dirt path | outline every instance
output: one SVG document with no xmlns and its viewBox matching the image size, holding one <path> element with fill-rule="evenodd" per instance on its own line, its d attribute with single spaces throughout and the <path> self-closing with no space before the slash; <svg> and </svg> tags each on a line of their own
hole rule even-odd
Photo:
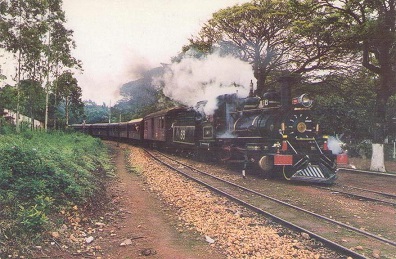
<svg viewBox="0 0 396 259">
<path fill-rule="evenodd" d="M 136 174 L 128 172 L 126 168 L 125 152 L 128 147 L 127 145 L 121 145 L 118 147 L 111 143 L 107 143 L 113 152 L 117 178 L 108 188 L 108 193 L 111 198 L 114 205 L 114 211 L 110 212 L 114 215 L 114 221 L 107 224 L 99 231 L 105 235 L 100 236 L 102 237 L 94 242 L 101 247 L 102 253 L 101 258 L 136 258 L 139 256 L 147 256 L 151 258 L 223 258 L 225 257 L 218 254 L 206 243 L 187 233 L 181 233 L 176 230 L 176 221 L 172 219 L 172 215 L 161 203 L 154 195 L 147 190 L 141 178 Z"/>
</svg>

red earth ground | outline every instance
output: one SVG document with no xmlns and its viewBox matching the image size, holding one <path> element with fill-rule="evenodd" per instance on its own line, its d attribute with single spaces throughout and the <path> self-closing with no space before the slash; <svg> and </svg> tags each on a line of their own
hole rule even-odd
<svg viewBox="0 0 396 259">
<path fill-rule="evenodd" d="M 203 237 L 178 227 L 179 222 L 175 218 L 175 212 L 166 206 L 149 188 L 142 178 L 138 174 L 129 172 L 125 154 L 130 147 L 124 144 L 120 145 L 113 142 L 106 142 L 112 155 L 114 166 L 114 178 L 105 179 L 105 190 L 94 201 L 94 208 L 87 210 L 76 206 L 69 212 L 64 212 L 59 219 L 64 221 L 63 226 L 58 230 L 47 233 L 45 240 L 42 244 L 37 244 L 26 249 L 30 251 L 29 256 L 20 256 L 18 252 L 9 254 L 9 258 L 75 258 L 116 259 L 133 259 L 141 257 L 156 258 L 189 259 L 212 258 L 227 258 L 205 241 Z"/>
<path fill-rule="evenodd" d="M 124 145 L 117 147 L 113 144 L 109 143 L 111 149 L 113 154 L 117 178 L 108 188 L 108 194 L 116 204 L 115 209 L 119 211 L 122 216 L 117 220 L 104 227 L 103 232 L 112 233 L 97 241 L 102 250 L 101 258 L 135 258 L 146 255 L 152 258 L 225 258 L 225 256 L 212 249 L 209 244 L 187 233 L 181 233 L 177 231 L 175 226 L 176 222 L 167 211 L 168 210 L 153 194 L 149 192 L 139 176 L 133 173 L 128 172 L 124 154 L 124 149 L 128 147 Z M 121 243 L 128 239 L 132 241 L 130 245 L 121 246 Z"/>
<path fill-rule="evenodd" d="M 68 234 L 61 233 L 61 238 L 55 237 L 51 238 L 57 245 L 52 245 L 52 249 L 47 250 L 44 256 L 38 256 L 34 258 L 94 258 L 98 259 L 109 258 L 118 258 L 131 259 L 140 257 L 159 258 L 226 258 L 226 256 L 206 242 L 203 237 L 179 228 L 174 212 L 170 208 L 166 208 L 164 204 L 154 193 L 149 191 L 149 187 L 139 175 L 129 172 L 125 154 L 128 145 L 118 145 L 111 142 L 107 142 L 114 161 L 116 177 L 107 184 L 106 189 L 108 200 L 108 204 L 105 210 L 98 208 L 97 214 L 91 215 L 83 229 L 71 226 L 66 227 Z M 351 159 L 350 163 L 361 169 L 368 169 L 370 162 L 360 159 Z M 387 169 L 396 173 L 396 163 L 387 163 Z M 88 245 L 85 239 L 91 236 L 95 238 Z M 77 236 L 80 240 L 72 240 Z M 85 233 L 81 236 L 81 229 Z M 63 248 L 62 244 L 69 244 Z M 68 245 L 73 242 L 77 245 Z"/>
</svg>

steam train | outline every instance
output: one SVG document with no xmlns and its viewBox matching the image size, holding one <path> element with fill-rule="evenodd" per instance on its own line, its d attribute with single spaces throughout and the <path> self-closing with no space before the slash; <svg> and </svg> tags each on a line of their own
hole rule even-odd
<svg viewBox="0 0 396 259">
<path fill-rule="evenodd" d="M 349 161 L 346 153 L 334 154 L 328 149 L 327 136 L 321 135 L 318 124 L 314 123 L 311 114 L 312 100 L 305 94 L 292 99 L 289 83 L 283 82 L 280 91 L 270 91 L 260 96 L 254 95 L 252 82 L 249 96 L 245 98 L 240 98 L 235 94 L 224 95 L 217 97 L 218 106 L 213 115 L 207 116 L 197 108 L 177 107 L 156 112 L 139 119 L 117 123 L 79 124 L 70 125 L 76 130 L 87 133 L 93 136 L 102 138 L 143 143 L 155 147 L 189 150 L 198 154 L 210 157 L 216 157 L 219 161 L 241 163 L 243 175 L 250 168 L 258 168 L 260 172 L 268 176 L 281 176 L 288 180 L 331 184 L 336 180 L 337 164 L 345 164 Z"/>
</svg>

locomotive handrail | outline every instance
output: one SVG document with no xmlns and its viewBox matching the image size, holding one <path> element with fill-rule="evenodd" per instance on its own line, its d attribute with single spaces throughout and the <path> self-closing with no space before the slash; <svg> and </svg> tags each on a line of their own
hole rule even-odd
<svg viewBox="0 0 396 259">
<path fill-rule="evenodd" d="M 244 110 L 230 112 L 230 114 L 235 114 L 243 112 L 243 113 L 248 112 L 246 113 L 251 113 L 259 111 L 271 110 L 275 109 L 279 109 L 280 107 L 280 106 L 278 107 L 269 107 L 253 109 L 245 109 L 247 110 L 243 109 Z"/>
<path fill-rule="evenodd" d="M 314 137 L 310 138 L 304 138 L 296 137 L 295 140 L 302 141 L 311 141 L 316 140 Z"/>
</svg>

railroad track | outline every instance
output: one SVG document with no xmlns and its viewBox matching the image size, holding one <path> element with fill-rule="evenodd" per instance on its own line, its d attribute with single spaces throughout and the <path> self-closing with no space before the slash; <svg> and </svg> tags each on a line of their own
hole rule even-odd
<svg viewBox="0 0 396 259">
<path fill-rule="evenodd" d="M 360 200 L 364 200 L 381 203 L 393 206 L 396 206 L 396 195 L 394 194 L 379 191 L 368 189 L 353 186 L 336 184 L 334 187 L 316 187 L 318 188 L 330 191 L 334 194 L 340 194 L 356 198 Z"/>
<path fill-rule="evenodd" d="M 361 170 L 341 168 L 338 175 L 339 177 L 337 183 L 327 189 L 332 192 L 350 196 L 362 200 L 377 202 L 393 206 L 396 206 L 396 192 L 394 187 L 396 186 L 396 174 L 383 173 Z"/>
<path fill-rule="evenodd" d="M 371 247 L 363 253 L 370 254 L 373 249 L 379 249 L 384 252 L 383 256 L 387 254 L 392 255 L 396 253 L 396 242 L 373 233 L 346 224 L 291 204 L 267 195 L 223 179 L 185 164 L 157 151 L 146 151 L 151 157 L 181 174 L 205 186 L 210 189 L 235 201 L 244 206 L 281 224 L 300 232 L 308 233 L 310 237 L 322 242 L 326 246 L 343 254 L 357 258 L 367 258 L 364 254 L 352 250 L 342 245 L 345 235 L 358 244 L 364 243 Z"/>
<path fill-rule="evenodd" d="M 372 171 L 366 170 L 354 169 L 342 167 L 338 169 L 340 170 L 338 171 L 345 171 L 351 173 L 355 173 L 371 175 L 380 176 L 388 177 L 392 177 L 396 178 L 396 173 L 387 173 Z"/>
</svg>

